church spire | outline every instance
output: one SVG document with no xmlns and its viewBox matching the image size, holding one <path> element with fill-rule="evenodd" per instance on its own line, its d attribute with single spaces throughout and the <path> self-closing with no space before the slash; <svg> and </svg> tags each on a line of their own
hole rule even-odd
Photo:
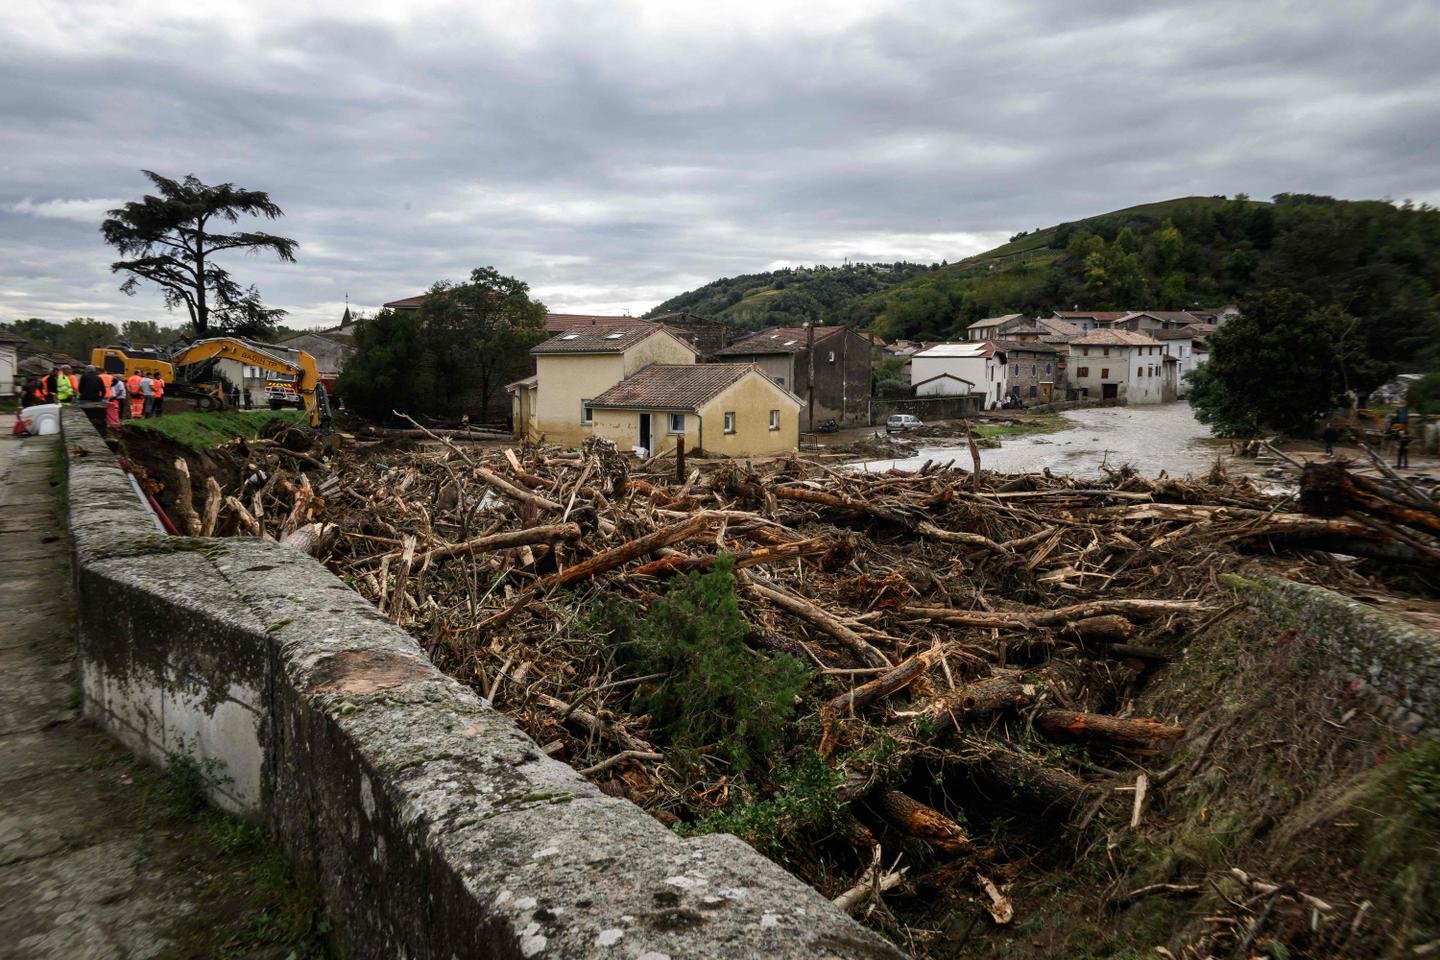
<svg viewBox="0 0 1440 960">
<path fill-rule="evenodd" d="M 348 303 L 348 291 L 345 295 L 345 307 L 340 326 L 343 328 L 349 326 L 353 321 L 352 315 Z"/>
</svg>

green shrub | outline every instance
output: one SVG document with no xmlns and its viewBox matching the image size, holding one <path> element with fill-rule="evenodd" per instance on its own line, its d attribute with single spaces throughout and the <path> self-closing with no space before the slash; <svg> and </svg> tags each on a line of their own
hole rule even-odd
<svg viewBox="0 0 1440 960">
<path fill-rule="evenodd" d="M 803 662 L 784 654 L 765 655 L 751 649 L 743 642 L 750 628 L 740 612 L 734 588 L 731 557 L 721 556 L 710 571 L 689 575 L 673 586 L 667 599 L 655 603 L 638 622 L 618 601 L 604 601 L 593 616 L 596 625 L 610 634 L 620 653 L 640 674 L 664 674 L 663 678 L 638 690 L 634 708 L 650 715 L 672 744 L 689 750 L 714 744 L 715 753 L 729 761 L 737 773 L 752 768 L 777 746 L 811 671 Z"/>
<path fill-rule="evenodd" d="M 786 850 L 803 841 L 818 841 L 835 828 L 846 805 L 835 792 L 842 775 L 827 765 L 814 750 L 807 750 L 793 766 L 780 762 L 773 777 L 778 787 L 773 795 L 759 802 L 734 805 L 711 814 L 692 824 L 683 825 L 677 829 L 684 836 L 718 833 L 729 833 L 741 838 L 772 859 L 780 859 Z"/>
</svg>

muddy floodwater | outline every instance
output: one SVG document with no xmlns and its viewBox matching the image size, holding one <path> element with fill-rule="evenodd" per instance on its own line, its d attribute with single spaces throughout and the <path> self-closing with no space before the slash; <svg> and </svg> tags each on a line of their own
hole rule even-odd
<svg viewBox="0 0 1440 960">
<path fill-rule="evenodd" d="M 1053 472 L 1084 476 L 1100 475 L 1102 465 L 1114 468 L 1127 462 L 1149 478 L 1163 470 L 1172 476 L 1207 473 L 1218 457 L 1228 458 L 1229 443 L 1211 437 L 1207 428 L 1196 420 L 1187 402 L 1127 407 L 1095 407 L 1064 412 L 1074 427 L 1054 433 L 1005 440 L 999 449 L 980 449 L 984 469 L 1013 473 L 1039 471 L 1048 468 Z M 966 446 L 923 446 L 913 457 L 865 462 L 856 468 L 871 471 L 919 469 L 927 461 L 943 462 L 953 459 L 958 466 L 969 468 L 971 458 Z"/>
</svg>

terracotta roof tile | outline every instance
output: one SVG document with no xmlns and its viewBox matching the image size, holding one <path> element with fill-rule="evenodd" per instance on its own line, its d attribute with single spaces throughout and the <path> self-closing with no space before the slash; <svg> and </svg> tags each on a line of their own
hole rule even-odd
<svg viewBox="0 0 1440 960">
<path fill-rule="evenodd" d="M 1119 329 L 1097 329 L 1088 332 L 1083 336 L 1070 342 L 1076 345 L 1124 346 L 1158 346 L 1159 342 L 1147 334 L 1134 331 Z"/>
<path fill-rule="evenodd" d="M 628 348 L 665 329 L 657 325 L 646 323 L 615 326 L 595 326 L 579 327 L 559 334 L 531 349 L 531 355 L 618 353 L 622 353 Z M 693 351 L 694 347 L 687 340 L 676 337 Z"/>
<path fill-rule="evenodd" d="M 708 363 L 704 364 L 651 364 L 592 399 L 591 406 L 599 408 L 621 408 L 696 411 L 708 401 L 752 371 L 760 374 L 759 368 L 751 364 L 731 363 Z"/>
<path fill-rule="evenodd" d="M 775 327 L 758 332 L 715 352 L 716 356 L 738 356 L 766 354 L 799 353 L 805 351 L 808 338 L 807 328 L 802 327 Z M 814 338 L 817 343 L 843 330 L 843 326 L 818 326 L 813 328 L 815 332 Z"/>
</svg>

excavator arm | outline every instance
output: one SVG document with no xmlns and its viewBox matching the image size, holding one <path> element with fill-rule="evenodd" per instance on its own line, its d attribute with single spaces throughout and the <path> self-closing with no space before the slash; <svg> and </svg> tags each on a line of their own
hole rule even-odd
<svg viewBox="0 0 1440 960">
<path fill-rule="evenodd" d="M 328 426 L 330 414 L 327 394 L 319 379 L 317 367 L 313 356 L 303 351 L 296 351 L 292 358 L 251 346 L 235 338 L 221 337 L 198 341 L 170 357 L 170 363 L 177 369 L 215 359 L 225 359 L 294 377 L 296 381 L 296 390 L 302 399 L 311 427 Z"/>
</svg>

